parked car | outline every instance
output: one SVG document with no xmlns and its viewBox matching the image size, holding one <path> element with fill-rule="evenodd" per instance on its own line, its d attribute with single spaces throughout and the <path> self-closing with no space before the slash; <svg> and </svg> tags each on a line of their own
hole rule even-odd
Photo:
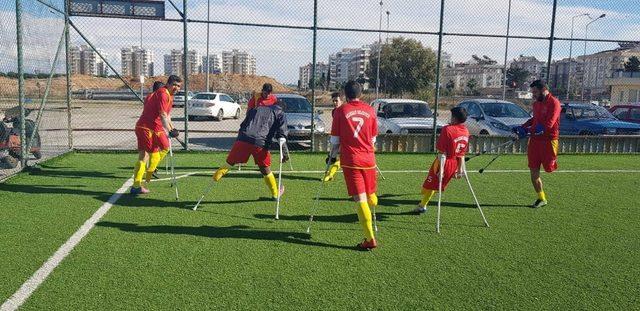
<svg viewBox="0 0 640 311">
<path fill-rule="evenodd" d="M 640 124 L 631 123 L 618 120 L 605 108 L 590 104 L 565 103 L 562 107 L 560 119 L 560 135 L 640 135 Z"/>
<path fill-rule="evenodd" d="M 433 120 L 434 116 L 427 103 L 423 101 L 408 99 L 379 99 L 374 101 L 370 104 L 376 112 L 378 119 L 378 132 L 381 134 L 429 134 L 433 132 Z M 438 121 L 436 130 L 439 131 L 445 124 Z"/>
<path fill-rule="evenodd" d="M 192 99 L 188 101 L 188 120 L 194 120 L 199 117 L 213 118 L 218 121 L 228 118 L 238 119 L 240 115 L 241 109 L 240 105 L 236 102 L 228 95 L 223 93 L 204 92 L 196 94 Z"/>
<path fill-rule="evenodd" d="M 468 117 L 466 125 L 471 135 L 477 135 L 510 136 L 512 127 L 521 125 L 531 118 L 531 115 L 525 110 L 519 106 L 511 102 L 498 100 L 478 99 L 474 99 L 461 102 L 457 105 L 466 109 L 468 113 Z"/>
<path fill-rule="evenodd" d="M 185 96 L 185 92 L 183 91 L 178 91 L 174 94 L 173 101 L 173 107 L 184 107 Z M 194 94 L 193 92 L 188 92 L 187 101 L 188 101 L 193 98 Z"/>
<path fill-rule="evenodd" d="M 292 94 L 275 94 L 279 104 L 283 107 L 287 119 L 288 133 L 287 141 L 291 143 L 307 144 L 311 142 L 311 127 L 312 107 L 308 100 L 303 96 Z M 319 111 L 316 114 L 314 122 L 315 126 L 314 133 L 321 133 L 325 132 L 325 125 L 318 115 L 323 112 Z"/>
<path fill-rule="evenodd" d="M 622 121 L 636 123 L 640 123 L 640 104 L 636 104 L 634 105 L 618 105 L 614 106 L 609 109 L 613 116 Z"/>
</svg>

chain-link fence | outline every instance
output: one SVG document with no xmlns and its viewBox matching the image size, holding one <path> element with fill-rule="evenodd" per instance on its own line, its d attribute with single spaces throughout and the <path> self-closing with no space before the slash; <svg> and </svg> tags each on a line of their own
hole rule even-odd
<svg viewBox="0 0 640 311">
<path fill-rule="evenodd" d="M 330 124 L 331 95 L 349 80 L 361 81 L 365 88 L 363 99 L 376 105 L 381 133 L 390 137 L 389 150 L 432 151 L 434 133 L 448 122 L 448 109 L 463 104 L 472 115 L 467 124 L 473 137 L 507 137 L 511 127 L 529 118 L 532 96 L 527 85 L 538 78 L 547 81 L 553 94 L 572 106 L 564 107 L 562 135 L 587 135 L 598 144 L 609 144 L 598 134 L 640 135 L 640 126 L 614 122 L 608 107 L 640 102 L 640 75 L 638 71 L 640 15 L 631 1 L 561 0 L 448 1 L 440 0 L 413 1 L 333 0 L 301 1 L 195 1 L 20 0 L 2 3 L 2 44 L 0 67 L 3 81 L 1 111 L 18 106 L 19 89 L 24 91 L 23 107 L 36 110 L 28 117 L 35 121 L 38 109 L 45 103 L 39 128 L 43 153 L 52 155 L 69 149 L 135 149 L 134 125 L 142 109 L 141 99 L 148 93 L 154 81 L 163 81 L 172 73 L 186 78 L 186 93 L 176 95 L 172 118 L 192 149 L 229 149 L 252 95 L 264 83 L 273 83 L 276 93 L 297 93 L 309 102 L 289 126 L 300 149 L 323 148 L 323 141 Z M 639 107 L 630 106 L 613 114 L 624 121 L 638 121 Z M 16 33 L 21 33 L 23 87 L 18 89 L 18 44 Z M 630 138 L 617 151 L 638 152 L 638 139 Z M 69 41 L 64 41 L 65 11 L 69 9 Z M 22 15 L 21 30 L 16 27 L 17 12 Z M 51 66 L 59 46 L 61 51 L 55 66 Z M 614 149 L 603 147 L 595 150 L 603 153 Z M 66 99 L 69 75 L 70 101 Z M 16 2 L 24 9 L 16 12 Z M 411 150 L 397 147 L 411 145 Z"/>
</svg>

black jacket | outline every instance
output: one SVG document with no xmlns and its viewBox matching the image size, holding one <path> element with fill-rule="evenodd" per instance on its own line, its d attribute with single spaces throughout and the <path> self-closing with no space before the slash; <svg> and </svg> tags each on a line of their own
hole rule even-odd
<svg viewBox="0 0 640 311">
<path fill-rule="evenodd" d="M 259 147 L 265 148 L 269 148 L 272 142 L 281 138 L 286 138 L 288 134 L 286 116 L 282 108 L 278 105 L 273 105 L 269 106 L 260 106 L 254 109 L 248 111 L 245 118 L 241 124 L 237 140 L 252 144 Z"/>
</svg>

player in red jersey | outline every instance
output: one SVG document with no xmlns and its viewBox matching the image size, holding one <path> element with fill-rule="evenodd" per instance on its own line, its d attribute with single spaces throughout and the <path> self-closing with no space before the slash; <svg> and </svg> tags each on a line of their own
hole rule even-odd
<svg viewBox="0 0 640 311">
<path fill-rule="evenodd" d="M 370 207 L 379 204 L 376 194 L 377 186 L 377 175 L 374 148 L 378 128 L 376 114 L 372 107 L 366 103 L 359 100 L 362 92 L 362 86 L 354 81 L 350 81 L 345 84 L 344 91 L 347 102 L 336 109 L 333 116 L 331 136 L 332 149 L 326 164 L 336 165 L 336 158 L 339 153 L 348 193 L 357 204 L 356 209 L 359 221 L 364 231 L 365 240 L 356 246 L 361 249 L 374 249 L 377 245 L 372 226 L 372 218 Z"/>
<path fill-rule="evenodd" d="M 131 189 L 131 194 L 142 194 L 150 192 L 142 186 L 142 180 L 146 170 L 146 181 L 148 183 L 158 164 L 169 151 L 169 142 L 166 132 L 172 137 L 177 137 L 179 133 L 174 127 L 171 121 L 170 114 L 173 102 L 173 96 L 181 87 L 182 81 L 180 77 L 173 75 L 169 77 L 165 86 L 160 88 L 148 96 L 145 100 L 143 111 L 139 119 L 136 124 L 135 132 L 137 137 L 139 156 L 134 169 L 134 183 Z M 145 165 L 148 159 L 150 166 Z"/>
<path fill-rule="evenodd" d="M 325 173 L 325 175 L 323 178 L 323 182 L 327 182 L 333 180 L 335 175 L 340 168 L 340 161 L 338 160 L 334 163 L 333 163 Z M 339 92 L 335 92 L 331 94 L 331 96 L 332 104 L 334 108 L 333 108 L 331 113 L 333 118 L 334 114 L 338 107 L 340 107 L 343 103 L 340 97 L 340 93 Z"/>
<path fill-rule="evenodd" d="M 551 173 L 557 169 L 557 158 L 559 142 L 559 122 L 561 110 L 561 105 L 559 100 L 550 93 L 545 83 L 540 80 L 536 80 L 530 86 L 532 94 L 536 100 L 533 104 L 533 117 L 520 127 L 514 128 L 514 132 L 518 133 L 521 138 L 526 137 L 527 132 L 530 136 L 527 149 L 528 163 L 530 170 L 531 180 L 538 197 L 536 201 L 530 206 L 533 208 L 538 208 L 547 205 L 547 200 L 540 174 L 540 167 L 542 166 L 546 172 Z"/>
<path fill-rule="evenodd" d="M 259 106 L 269 106 L 273 105 L 277 103 L 277 98 L 271 94 L 273 90 L 273 86 L 269 83 L 265 83 L 262 87 L 261 93 L 257 93 L 252 97 L 248 103 L 248 110 L 254 109 Z"/>
<path fill-rule="evenodd" d="M 437 141 L 436 147 L 439 153 L 446 156 L 446 162 L 444 166 L 442 184 L 442 190 L 443 192 L 452 178 L 459 178 L 461 166 L 468 148 L 469 132 L 464 124 L 467 118 L 467 110 L 461 107 L 456 107 L 451 110 L 451 118 L 450 125 L 444 126 Z M 426 212 L 428 203 L 436 192 L 439 190 L 440 156 L 439 154 L 431 166 L 427 177 L 423 184 L 422 189 L 423 198 L 414 212 L 421 214 Z"/>
</svg>

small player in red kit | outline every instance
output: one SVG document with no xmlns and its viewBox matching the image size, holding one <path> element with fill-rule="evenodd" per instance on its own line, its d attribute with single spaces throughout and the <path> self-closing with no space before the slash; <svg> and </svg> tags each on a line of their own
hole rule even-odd
<svg viewBox="0 0 640 311">
<path fill-rule="evenodd" d="M 362 86 L 354 81 L 350 81 L 345 84 L 344 91 L 347 102 L 336 108 L 333 117 L 331 136 L 332 149 L 326 163 L 337 167 L 337 155 L 340 154 L 340 161 L 343 171 L 348 193 L 357 204 L 356 209 L 359 221 L 363 229 L 365 237 L 364 241 L 356 246 L 360 249 L 369 250 L 378 247 L 374 234 L 370 206 L 375 206 L 379 203 L 376 195 L 377 187 L 377 175 L 374 148 L 378 126 L 375 112 L 371 106 L 364 102 L 359 100 L 362 92 Z"/>
<path fill-rule="evenodd" d="M 451 110 L 451 118 L 450 125 L 443 127 L 436 146 L 439 153 L 446 156 L 446 162 L 444 166 L 442 185 L 443 192 L 452 178 L 458 178 L 462 175 L 460 171 L 466 153 L 468 149 L 469 132 L 464 124 L 467 118 L 467 110 L 461 107 L 456 107 Z M 439 189 L 439 182 L 440 156 L 438 155 L 431 166 L 427 177 L 423 184 L 422 189 L 423 198 L 414 212 L 418 214 L 424 213 L 427 209 L 427 205 L 433 196 Z"/>
</svg>

